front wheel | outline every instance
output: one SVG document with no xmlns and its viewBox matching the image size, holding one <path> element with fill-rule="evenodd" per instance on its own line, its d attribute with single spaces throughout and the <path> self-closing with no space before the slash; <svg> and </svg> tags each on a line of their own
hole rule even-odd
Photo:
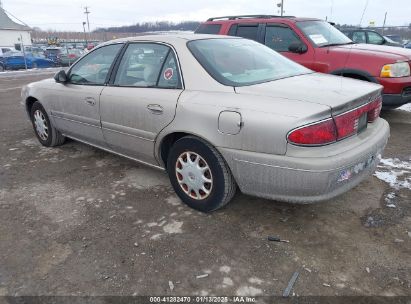
<svg viewBox="0 0 411 304">
<path fill-rule="evenodd" d="M 196 137 L 188 136 L 180 139 L 173 145 L 169 154 L 167 162 L 167 170 L 172 186 L 177 194 L 183 202 L 192 208 L 204 212 L 210 212 L 220 208 L 227 204 L 232 198 L 236 191 L 236 183 L 225 161 L 216 149 L 209 144 Z"/>
<path fill-rule="evenodd" d="M 50 147 L 57 146 L 63 144 L 66 138 L 52 125 L 46 112 L 44 108 L 39 102 L 35 102 L 32 107 L 30 115 L 33 127 L 37 137 L 40 142 L 43 146 Z"/>
</svg>

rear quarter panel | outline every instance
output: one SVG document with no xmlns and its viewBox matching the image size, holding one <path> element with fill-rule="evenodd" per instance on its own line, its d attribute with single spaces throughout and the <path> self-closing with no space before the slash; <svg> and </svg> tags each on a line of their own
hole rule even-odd
<svg viewBox="0 0 411 304">
<path fill-rule="evenodd" d="M 329 107 L 317 104 L 309 104 L 299 101 L 294 101 L 281 98 L 276 99 L 268 97 L 244 95 L 233 93 L 184 91 L 179 100 L 174 121 L 161 132 L 156 141 L 157 158 L 162 139 L 170 133 L 183 132 L 195 135 L 207 141 L 215 147 L 228 148 L 249 151 L 282 155 L 286 154 L 288 132 L 297 126 L 320 119 L 330 115 Z M 218 117 L 222 111 L 234 111 L 241 114 L 243 126 L 238 134 L 234 135 L 223 134 L 218 129 Z"/>
</svg>

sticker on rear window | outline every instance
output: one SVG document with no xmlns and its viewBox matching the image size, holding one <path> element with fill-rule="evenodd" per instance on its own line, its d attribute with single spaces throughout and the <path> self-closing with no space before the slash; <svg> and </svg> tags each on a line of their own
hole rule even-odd
<svg viewBox="0 0 411 304">
<path fill-rule="evenodd" d="M 326 43 L 328 42 L 326 38 L 321 34 L 312 34 L 314 35 L 309 35 L 310 39 L 316 44 L 321 44 Z"/>
<path fill-rule="evenodd" d="M 164 72 L 164 74 L 163 75 L 165 80 L 170 80 L 173 76 L 173 69 L 171 68 L 167 68 Z"/>
</svg>

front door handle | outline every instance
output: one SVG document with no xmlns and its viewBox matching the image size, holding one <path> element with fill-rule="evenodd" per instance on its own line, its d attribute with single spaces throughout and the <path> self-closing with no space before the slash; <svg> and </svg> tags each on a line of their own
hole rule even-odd
<svg viewBox="0 0 411 304">
<path fill-rule="evenodd" d="M 147 104 L 147 109 L 153 114 L 159 115 L 163 113 L 163 107 L 157 104 L 149 104 L 148 106 Z"/>
<path fill-rule="evenodd" d="M 96 100 L 94 98 L 90 97 L 86 97 L 85 100 L 86 103 L 93 106 L 96 104 Z"/>
</svg>

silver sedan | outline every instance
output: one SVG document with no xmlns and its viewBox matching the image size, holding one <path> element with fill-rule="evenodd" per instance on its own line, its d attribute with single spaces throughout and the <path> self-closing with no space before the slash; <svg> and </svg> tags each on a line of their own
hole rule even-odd
<svg viewBox="0 0 411 304">
<path fill-rule="evenodd" d="M 30 84 L 23 88 L 22 97 L 40 144 L 50 147 L 63 144 L 68 137 L 166 171 L 176 192 L 183 202 L 193 208 L 206 212 L 220 208 L 230 201 L 238 188 L 244 193 L 271 199 L 300 203 L 309 203 L 329 199 L 351 189 L 372 173 L 389 138 L 389 126 L 379 115 L 381 108 L 381 86 L 351 79 L 316 73 L 287 59 L 265 46 L 247 39 L 208 35 L 166 35 L 162 36 L 145 36 L 111 41 L 99 46 L 81 58 L 67 71 L 59 71 L 54 78 Z"/>
</svg>

